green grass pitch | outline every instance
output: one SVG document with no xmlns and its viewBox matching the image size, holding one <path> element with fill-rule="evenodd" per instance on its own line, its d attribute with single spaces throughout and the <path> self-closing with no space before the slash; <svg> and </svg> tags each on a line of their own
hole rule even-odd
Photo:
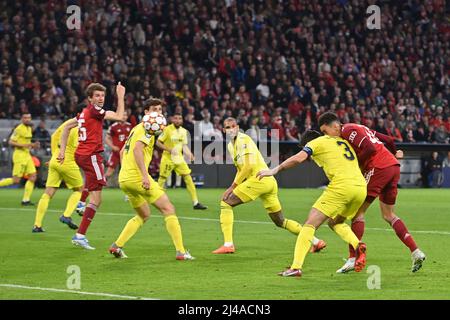
<svg viewBox="0 0 450 320">
<path fill-rule="evenodd" d="M 335 273 L 347 255 L 347 245 L 324 225 L 318 230 L 317 235 L 329 244 L 322 253 L 307 255 L 303 278 L 282 278 L 275 275 L 291 263 L 296 237 L 272 224 L 259 201 L 235 208 L 234 238 L 237 252 L 231 255 L 214 255 L 210 252 L 222 243 L 219 218 L 219 199 L 224 189 L 198 189 L 200 200 L 210 208 L 205 211 L 194 211 L 185 189 L 168 190 L 169 196 L 176 207 L 182 228 L 185 245 L 195 257 L 196 261 L 176 261 L 174 249 L 160 214 L 154 209 L 150 219 L 125 248 L 129 259 L 114 259 L 107 251 L 133 213 L 128 203 L 124 202 L 122 192 L 117 189 L 105 189 L 103 195 L 103 203 L 88 232 L 88 238 L 96 250 L 86 251 L 69 243 L 74 232 L 58 221 L 69 192 L 61 189 L 50 204 L 44 223 L 45 234 L 31 234 L 35 208 L 19 207 L 23 190 L 1 189 L 0 197 L 0 299 L 102 299 L 121 298 L 115 296 L 78 294 L 37 289 L 42 288 L 68 290 L 66 284 L 69 276 L 66 269 L 72 265 L 80 266 L 81 292 L 161 299 L 392 299 L 448 299 L 450 295 L 450 256 L 448 250 L 450 239 L 450 190 L 400 190 L 397 213 L 403 219 L 427 258 L 422 269 L 416 275 L 410 272 L 411 263 L 409 250 L 400 242 L 389 226 L 381 219 L 377 201 L 372 205 L 366 218 L 365 241 L 368 247 L 368 266 L 374 265 L 380 268 L 381 289 L 368 289 L 367 283 L 370 276 L 366 271 L 341 275 Z M 303 223 L 311 206 L 322 191 L 309 189 L 281 189 L 280 196 L 285 216 Z M 32 201 L 37 202 L 43 190 L 34 190 Z M 74 219 L 78 224 L 80 217 L 74 213 Z M 20 285 L 28 288 L 18 288 L 11 285 Z"/>
</svg>

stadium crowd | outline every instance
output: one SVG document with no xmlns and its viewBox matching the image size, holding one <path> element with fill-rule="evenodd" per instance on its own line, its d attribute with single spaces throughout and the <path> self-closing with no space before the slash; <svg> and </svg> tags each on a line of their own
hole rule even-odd
<svg viewBox="0 0 450 320">
<path fill-rule="evenodd" d="M 19 118 L 21 113 L 28 111 L 36 118 L 63 119 L 74 116 L 84 97 L 84 89 L 90 82 L 100 82 L 109 89 L 106 106 L 115 107 L 114 86 L 119 80 L 127 86 L 126 105 L 132 125 L 140 121 L 143 101 L 150 96 L 165 98 L 167 115 L 182 111 L 186 128 L 193 134 L 195 121 L 199 123 L 200 132 L 206 140 L 222 138 L 221 120 L 232 115 L 237 118 L 242 129 L 249 130 L 252 137 L 257 139 L 262 129 L 279 129 L 277 138 L 283 141 L 297 141 L 301 133 L 316 126 L 318 116 L 326 110 L 335 111 L 343 122 L 360 123 L 394 137 L 399 142 L 419 142 L 448 143 L 450 130 L 449 90 L 450 86 L 450 26 L 446 17 L 450 6 L 442 0 L 381 1 L 381 30 L 369 30 L 366 26 L 368 1 L 348 0 L 233 1 L 203 0 L 162 1 L 150 0 L 11 1 L 0 2 L 0 118 Z M 69 30 L 66 25 L 68 15 L 65 10 L 71 3 L 81 7 L 81 30 Z"/>
</svg>

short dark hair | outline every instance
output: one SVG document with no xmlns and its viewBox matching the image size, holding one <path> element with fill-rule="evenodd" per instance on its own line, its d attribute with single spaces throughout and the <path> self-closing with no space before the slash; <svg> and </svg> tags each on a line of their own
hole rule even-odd
<svg viewBox="0 0 450 320">
<path fill-rule="evenodd" d="M 319 128 L 323 125 L 331 125 L 332 122 L 339 121 L 339 120 L 338 116 L 335 113 L 331 112 L 326 112 L 320 116 L 318 120 L 318 124 Z"/>
<path fill-rule="evenodd" d="M 237 125 L 237 120 L 236 119 L 232 117 L 230 117 L 226 118 L 223 122 L 223 123 L 231 121 L 235 122 Z"/>
<path fill-rule="evenodd" d="M 106 87 L 102 85 L 99 83 L 90 83 L 86 89 L 86 95 L 90 98 L 92 98 L 94 91 L 99 91 L 106 92 Z"/>
<path fill-rule="evenodd" d="M 182 118 L 182 114 L 180 112 L 176 112 L 172 115 L 175 116 L 181 116 Z"/>
<path fill-rule="evenodd" d="M 306 144 L 315 139 L 323 135 L 319 132 L 315 130 L 306 130 L 301 137 L 300 143 L 300 147 L 302 148 L 307 145 Z"/>
<path fill-rule="evenodd" d="M 161 99 L 151 97 L 151 98 L 148 99 L 144 101 L 144 109 L 146 110 L 153 106 L 155 106 L 159 105 L 164 106 L 165 102 Z"/>
</svg>

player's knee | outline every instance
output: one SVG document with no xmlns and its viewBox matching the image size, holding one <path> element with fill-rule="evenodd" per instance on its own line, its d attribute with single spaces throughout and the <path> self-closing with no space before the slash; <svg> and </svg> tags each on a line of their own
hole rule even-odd
<svg viewBox="0 0 450 320">
<path fill-rule="evenodd" d="M 19 177 L 15 177 L 15 176 L 11 179 L 13 179 L 13 183 L 16 184 L 20 183 L 20 178 Z"/>
<path fill-rule="evenodd" d="M 167 215 L 175 214 L 175 208 L 171 202 L 170 201 L 166 201 L 168 202 L 164 204 L 164 205 L 160 207 L 160 210 L 162 214 Z"/>
<path fill-rule="evenodd" d="M 283 214 L 280 212 L 276 213 L 271 213 L 270 216 L 272 220 L 277 227 L 283 228 L 284 224 L 284 219 L 285 221 Z"/>
<path fill-rule="evenodd" d="M 36 181 L 37 175 L 35 174 L 31 175 L 30 175 L 28 179 L 29 181 L 34 182 Z"/>
</svg>

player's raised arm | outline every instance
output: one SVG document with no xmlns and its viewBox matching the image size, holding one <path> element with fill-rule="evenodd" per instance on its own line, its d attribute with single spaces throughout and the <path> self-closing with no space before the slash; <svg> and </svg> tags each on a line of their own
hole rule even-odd
<svg viewBox="0 0 450 320">
<path fill-rule="evenodd" d="M 107 120 L 120 121 L 122 120 L 125 109 L 125 99 L 124 101 L 125 95 L 125 87 L 121 84 L 120 80 L 116 87 L 116 92 L 118 100 L 118 103 L 116 111 L 112 111 L 110 110 L 106 111 L 104 119 Z"/>
<path fill-rule="evenodd" d="M 65 151 L 67 144 L 69 134 L 70 130 L 78 125 L 78 122 L 76 118 L 72 118 L 74 119 L 69 120 L 64 127 L 61 135 L 60 144 L 60 150 L 56 160 L 62 164 L 64 161 L 65 155 Z"/>
</svg>

